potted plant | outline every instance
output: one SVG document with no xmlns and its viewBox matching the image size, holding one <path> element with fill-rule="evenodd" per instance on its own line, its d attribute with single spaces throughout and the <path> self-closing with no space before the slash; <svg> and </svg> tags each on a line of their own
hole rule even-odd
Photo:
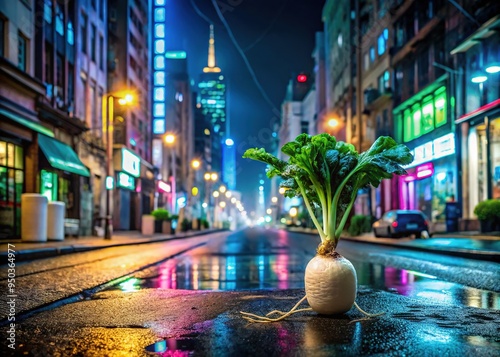
<svg viewBox="0 0 500 357">
<path fill-rule="evenodd" d="M 395 174 L 402 175 L 407 173 L 401 166 L 411 163 L 413 159 L 409 149 L 405 145 L 397 144 L 391 137 L 379 137 L 368 151 L 359 154 L 353 145 L 340 141 L 328 134 L 323 133 L 313 136 L 305 134 L 298 135 L 294 141 L 286 143 L 280 150 L 289 157 L 288 161 L 284 161 L 268 153 L 262 148 L 247 149 L 243 157 L 261 161 L 269 165 L 267 171 L 267 177 L 280 176 L 283 180 L 280 185 L 285 190 L 285 197 L 301 197 L 318 232 L 321 242 L 318 247 L 316 256 L 308 263 L 305 272 L 305 288 L 306 296 L 295 305 L 288 313 L 274 312 L 282 316 L 274 318 L 243 313 L 243 317 L 252 322 L 263 322 L 278 321 L 297 311 L 313 310 L 321 314 L 337 314 L 347 312 L 354 305 L 365 314 L 355 303 L 357 288 L 357 276 L 353 265 L 335 250 L 354 203 L 359 189 L 372 185 L 377 187 L 383 179 L 390 179 Z M 311 309 L 296 309 L 306 298 Z M 315 208 L 319 208 L 317 216 Z"/>
<path fill-rule="evenodd" d="M 200 218 L 200 222 L 199 225 L 201 230 L 206 229 L 210 228 L 209 227 L 209 221 L 204 218 Z"/>
<path fill-rule="evenodd" d="M 474 213 L 478 218 L 480 222 L 480 228 L 482 233 L 490 232 L 500 230 L 500 200 L 496 199 L 490 199 L 478 203 L 474 209 Z"/>
<path fill-rule="evenodd" d="M 163 208 L 160 208 L 153 210 L 151 214 L 155 217 L 155 233 L 166 233 L 170 234 L 171 218 L 169 211 Z"/>
<path fill-rule="evenodd" d="M 186 232 L 190 230 L 191 230 L 192 224 L 192 223 L 189 219 L 185 218 L 184 218 L 181 223 L 181 230 L 182 232 Z"/>
</svg>

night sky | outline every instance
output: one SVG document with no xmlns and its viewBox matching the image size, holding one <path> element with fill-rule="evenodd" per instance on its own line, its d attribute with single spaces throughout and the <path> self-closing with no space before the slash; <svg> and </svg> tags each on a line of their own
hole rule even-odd
<svg viewBox="0 0 500 357">
<path fill-rule="evenodd" d="M 207 63 L 209 23 L 194 10 L 193 3 L 215 24 L 215 43 L 217 64 L 229 82 L 229 92 L 228 115 L 230 119 L 230 133 L 237 146 L 237 189 L 243 193 L 243 204 L 247 210 L 255 209 L 260 173 L 266 182 L 266 192 L 269 186 L 264 164 L 241 158 L 244 151 L 249 147 L 266 147 L 270 144 L 271 127 L 270 123 L 278 118 L 281 105 L 288 81 L 292 74 L 303 71 L 312 72 L 314 64 L 311 54 L 314 48 L 314 33 L 322 30 L 321 13 L 325 0 L 219 0 L 219 3 L 228 5 L 223 14 L 240 46 L 244 51 L 265 92 L 274 106 L 275 110 L 265 99 L 255 84 L 242 58 L 233 44 L 224 26 L 217 16 L 211 0 L 169 0 L 168 4 L 167 17 L 167 50 L 186 50 L 188 57 L 189 74 L 197 82 L 199 74 Z"/>
</svg>

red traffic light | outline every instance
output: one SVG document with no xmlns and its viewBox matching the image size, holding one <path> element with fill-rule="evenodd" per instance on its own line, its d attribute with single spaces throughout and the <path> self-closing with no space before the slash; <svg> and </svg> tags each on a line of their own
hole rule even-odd
<svg viewBox="0 0 500 357">
<path fill-rule="evenodd" d="M 303 83 L 307 81 L 307 75 L 303 74 L 299 74 L 297 77 L 297 81 L 300 83 Z"/>
</svg>

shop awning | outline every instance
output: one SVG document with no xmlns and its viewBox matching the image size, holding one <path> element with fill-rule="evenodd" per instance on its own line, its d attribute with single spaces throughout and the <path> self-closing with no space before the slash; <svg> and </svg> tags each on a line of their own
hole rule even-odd
<svg viewBox="0 0 500 357">
<path fill-rule="evenodd" d="M 54 137 L 54 133 L 49 129 L 38 123 L 32 121 L 14 113 L 4 109 L 0 109 L 0 116 L 3 116 L 18 123 L 19 124 L 32 130 L 50 137 Z"/>
<path fill-rule="evenodd" d="M 78 156 L 71 147 L 53 138 L 43 135 L 39 135 L 38 138 L 39 145 L 42 151 L 48 160 L 51 166 L 57 169 L 88 177 L 91 175 L 89 171 L 80 160 Z"/>
</svg>

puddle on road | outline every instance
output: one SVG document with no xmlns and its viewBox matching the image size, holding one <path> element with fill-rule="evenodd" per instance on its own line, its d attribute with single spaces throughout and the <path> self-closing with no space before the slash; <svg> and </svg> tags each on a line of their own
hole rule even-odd
<svg viewBox="0 0 500 357">
<path fill-rule="evenodd" d="M 159 341 L 146 347 L 145 350 L 149 355 L 162 356 L 169 356 L 184 357 L 193 356 L 194 354 L 196 344 L 195 340 L 189 339 L 167 339 L 165 340 Z"/>
<path fill-rule="evenodd" d="M 311 257 L 306 254 L 301 255 L 293 254 L 272 254 L 268 255 L 216 255 L 182 256 L 169 260 L 157 266 L 154 272 L 145 277 L 138 275 L 121 283 L 113 288 L 128 292 L 146 288 L 201 290 L 236 290 L 259 289 L 291 289 L 304 287 L 304 269 Z M 500 294 L 441 280 L 434 276 L 413 271 L 398 269 L 393 267 L 351 260 L 356 269 L 358 277 L 358 284 L 415 298 L 425 298 L 442 304 L 455 305 L 462 305 L 496 310 L 500 309 Z"/>
</svg>

